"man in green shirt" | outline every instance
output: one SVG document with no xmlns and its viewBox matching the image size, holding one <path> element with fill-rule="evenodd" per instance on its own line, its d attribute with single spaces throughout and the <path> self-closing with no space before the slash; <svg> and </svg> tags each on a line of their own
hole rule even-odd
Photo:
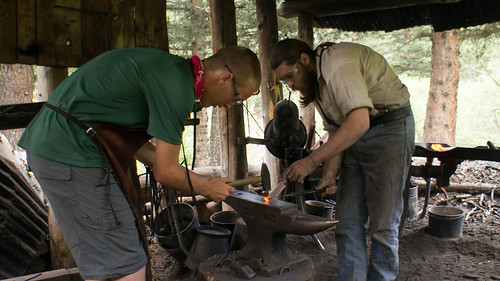
<svg viewBox="0 0 500 281">
<path fill-rule="evenodd" d="M 230 46 L 220 50 L 214 55 L 202 61 L 196 56 L 186 59 L 155 49 L 119 49 L 106 52 L 86 63 L 64 80 L 51 96 L 47 103 L 71 115 L 89 126 L 99 121 L 113 123 L 132 129 L 144 129 L 151 136 L 156 138 L 156 148 L 149 142 L 137 152 L 137 158 L 153 167 L 156 180 L 164 185 L 185 192 L 191 192 L 185 169 L 179 164 L 178 160 L 184 126 L 198 99 L 204 107 L 219 106 L 228 108 L 250 97 L 260 86 L 260 66 L 257 56 L 250 50 L 244 47 Z M 28 126 L 19 142 L 20 146 L 27 150 L 29 164 L 40 183 L 51 205 L 83 278 L 87 280 L 103 280 L 113 278 L 123 278 L 127 280 L 144 280 L 147 259 L 137 232 L 133 213 L 115 180 L 109 176 L 105 159 L 100 150 L 86 133 L 76 122 L 45 106 Z M 234 189 L 227 184 L 231 179 L 202 176 L 189 171 L 190 181 L 195 192 L 218 202 L 225 199 Z"/>
</svg>

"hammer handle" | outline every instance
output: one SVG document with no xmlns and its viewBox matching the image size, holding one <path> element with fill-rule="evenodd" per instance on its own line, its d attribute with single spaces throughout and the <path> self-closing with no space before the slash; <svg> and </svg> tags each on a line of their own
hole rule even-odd
<svg viewBox="0 0 500 281">
<path fill-rule="evenodd" d="M 237 180 L 236 180 L 227 184 L 231 185 L 229 186 L 237 187 L 246 185 L 251 184 L 257 184 L 261 182 L 262 182 L 262 176 L 254 176 L 246 178 Z"/>
</svg>

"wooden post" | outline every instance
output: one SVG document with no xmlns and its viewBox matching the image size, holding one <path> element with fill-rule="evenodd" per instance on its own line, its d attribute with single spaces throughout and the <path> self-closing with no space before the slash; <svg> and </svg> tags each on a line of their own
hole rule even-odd
<svg viewBox="0 0 500 281">
<path fill-rule="evenodd" d="M 52 94 L 57 87 L 68 75 L 68 69 L 65 67 L 51 67 L 37 66 L 37 71 L 38 93 L 38 101 L 47 101 L 48 97 Z"/>
<path fill-rule="evenodd" d="M 231 177 L 235 179 L 246 177 L 248 167 L 246 153 L 246 145 L 234 145 L 235 138 L 245 138 L 244 126 L 243 107 L 241 104 L 240 106 L 232 106 L 227 112 L 224 108 L 213 109 L 219 111 L 219 124 L 222 133 L 221 144 L 221 162 L 223 170 L 223 174 Z M 234 1 L 224 0 L 210 0 L 210 12 L 212 39 L 212 47 L 215 52 L 225 46 L 237 45 L 235 10 Z"/>
<path fill-rule="evenodd" d="M 305 107 L 300 106 L 300 117 L 306 128 L 308 137 L 307 139 L 306 148 L 309 149 L 314 142 L 315 136 L 315 107 L 312 103 Z M 313 30 L 312 19 L 311 15 L 307 14 L 300 14 L 298 17 L 298 38 L 305 42 L 312 48 L 314 44 L 313 41 Z"/>
<path fill-rule="evenodd" d="M 279 82 L 273 71 L 268 67 L 269 63 L 269 58 L 273 49 L 276 45 L 278 38 L 277 30 L 278 28 L 276 8 L 276 1 L 257 0 L 256 4 L 259 51 L 259 55 L 261 66 L 261 75 L 262 79 L 261 86 L 261 91 L 263 122 L 264 128 L 272 118 L 274 108 L 277 101 L 283 98 Z M 280 161 L 267 150 L 265 155 L 266 163 L 270 173 L 272 186 L 278 183 L 280 175 Z"/>
</svg>

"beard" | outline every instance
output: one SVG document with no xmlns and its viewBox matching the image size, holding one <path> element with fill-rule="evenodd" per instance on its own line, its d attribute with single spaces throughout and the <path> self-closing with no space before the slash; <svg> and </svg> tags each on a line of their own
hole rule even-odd
<svg viewBox="0 0 500 281">
<path fill-rule="evenodd" d="M 319 91 L 319 84 L 317 80 L 317 77 L 316 72 L 308 70 L 309 69 L 302 68 L 303 73 L 301 81 L 301 85 L 300 89 L 298 89 L 301 93 L 300 101 L 302 105 L 306 106 L 307 105 L 314 101 L 318 95 Z"/>
</svg>

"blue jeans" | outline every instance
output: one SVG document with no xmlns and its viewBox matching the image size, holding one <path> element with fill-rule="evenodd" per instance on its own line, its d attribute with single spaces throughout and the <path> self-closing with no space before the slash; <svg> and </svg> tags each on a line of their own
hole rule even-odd
<svg viewBox="0 0 500 281">
<path fill-rule="evenodd" d="M 338 280 L 393 280 L 397 277 L 398 269 L 398 228 L 403 207 L 403 191 L 414 148 L 415 127 L 413 115 L 373 127 L 345 152 L 340 174 L 339 190 L 337 196 L 336 217 L 339 221 L 336 228 L 336 233 L 338 264 Z M 368 233 L 371 240 L 371 247 L 367 274 L 367 237 Z M 367 223 L 369 217 L 369 230 Z"/>
</svg>

